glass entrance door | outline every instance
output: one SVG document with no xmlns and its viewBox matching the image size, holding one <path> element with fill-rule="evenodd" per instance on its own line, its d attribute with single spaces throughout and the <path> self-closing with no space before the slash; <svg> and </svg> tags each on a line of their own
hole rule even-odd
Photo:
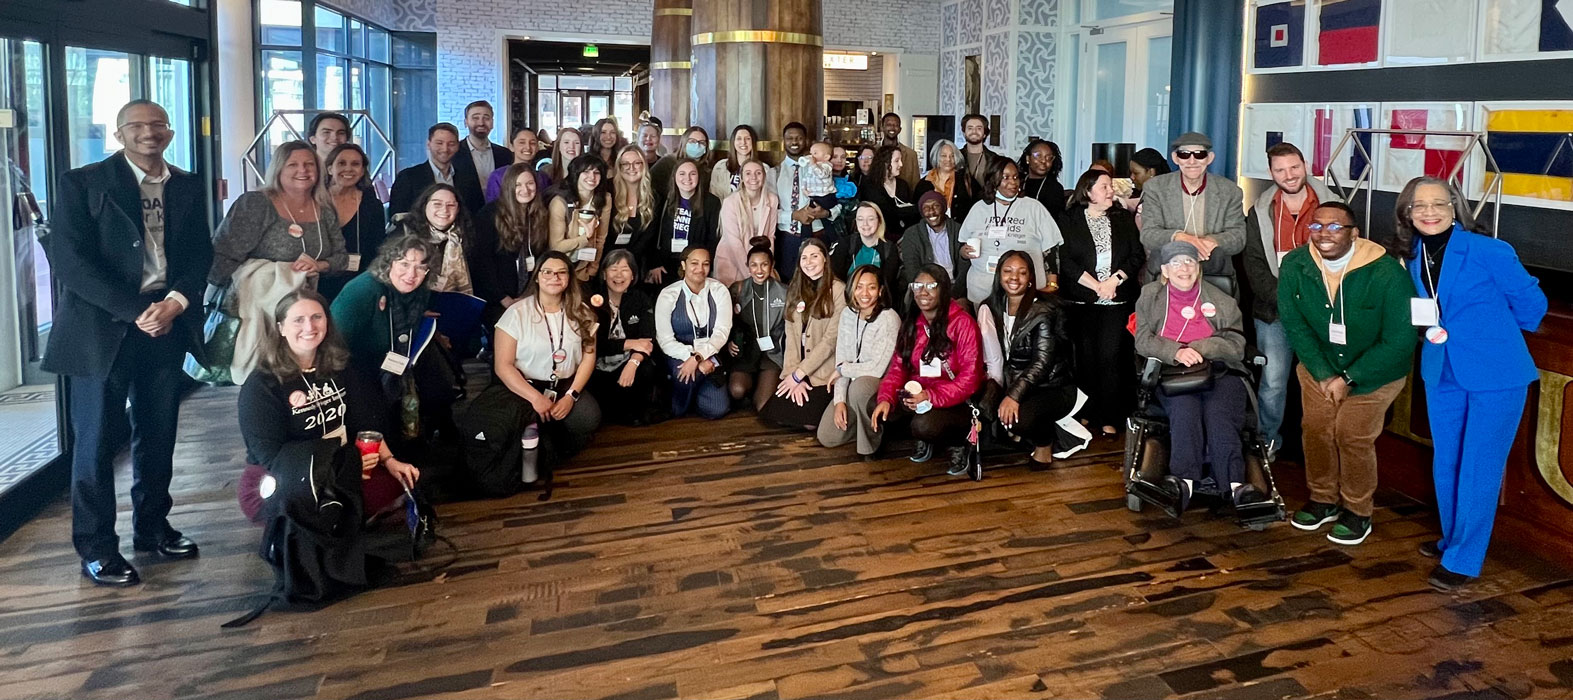
<svg viewBox="0 0 1573 700">
<path fill-rule="evenodd" d="M 1101 34 L 1079 35 L 1077 63 L 1080 69 L 1078 111 L 1075 117 L 1075 149 L 1066 156 L 1079 174 L 1091 165 L 1091 146 L 1095 143 L 1134 143 L 1136 148 L 1153 147 L 1164 153 L 1167 149 L 1170 79 L 1172 19 L 1167 19 L 1105 29 Z"/>
</svg>

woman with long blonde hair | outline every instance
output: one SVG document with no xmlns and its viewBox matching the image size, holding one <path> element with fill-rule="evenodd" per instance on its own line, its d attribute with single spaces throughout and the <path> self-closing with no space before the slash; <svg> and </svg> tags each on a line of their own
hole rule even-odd
<svg viewBox="0 0 1573 700">
<path fill-rule="evenodd" d="M 649 243 L 651 225 L 655 219 L 655 204 L 650 175 L 642 152 L 637 145 L 628 145 L 621 148 L 612 164 L 613 191 L 611 224 L 606 233 L 605 253 L 620 249 L 645 250 Z"/>
</svg>

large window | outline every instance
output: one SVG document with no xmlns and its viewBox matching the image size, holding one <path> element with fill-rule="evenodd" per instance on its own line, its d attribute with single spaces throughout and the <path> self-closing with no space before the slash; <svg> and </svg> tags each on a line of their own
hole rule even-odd
<svg viewBox="0 0 1573 700">
<path fill-rule="evenodd" d="M 369 111 L 370 121 L 352 117 L 354 140 L 366 149 L 374 167 L 390 152 L 386 139 L 393 138 L 392 38 L 386 30 L 311 0 L 257 0 L 260 123 L 267 123 L 276 110 Z M 255 157 L 261 165 L 273 148 L 292 137 L 289 126 L 305 137 L 310 115 L 290 114 L 271 126 Z M 390 161 L 377 176 L 391 183 L 393 165 Z"/>
<path fill-rule="evenodd" d="M 627 76 L 542 74 L 534 77 L 537 82 L 537 108 L 536 123 L 553 135 L 559 127 L 576 128 L 608 116 L 614 117 L 627 138 L 634 140 L 637 126 L 634 122 L 633 78 Z"/>
</svg>

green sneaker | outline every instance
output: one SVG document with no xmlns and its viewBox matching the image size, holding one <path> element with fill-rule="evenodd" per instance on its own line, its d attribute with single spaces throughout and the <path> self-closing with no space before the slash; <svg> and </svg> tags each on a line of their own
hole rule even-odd
<svg viewBox="0 0 1573 700">
<path fill-rule="evenodd" d="M 1372 518 L 1364 518 L 1345 511 L 1340 517 L 1327 536 L 1328 540 L 1336 544 L 1348 546 L 1360 545 L 1372 532 Z"/>
<path fill-rule="evenodd" d="M 1314 531 L 1320 529 L 1323 525 L 1337 520 L 1341 513 L 1341 509 L 1336 505 L 1312 501 L 1308 501 L 1304 507 L 1292 516 L 1291 523 L 1295 528 L 1307 531 Z"/>
</svg>

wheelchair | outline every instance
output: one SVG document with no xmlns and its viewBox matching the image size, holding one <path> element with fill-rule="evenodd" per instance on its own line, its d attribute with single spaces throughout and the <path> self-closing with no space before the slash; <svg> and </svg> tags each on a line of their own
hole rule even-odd
<svg viewBox="0 0 1573 700">
<path fill-rule="evenodd" d="M 1156 397 L 1162 364 L 1157 358 L 1147 358 L 1140 377 L 1136 410 L 1128 420 L 1123 469 L 1129 511 L 1140 512 L 1147 504 L 1156 507 L 1173 517 L 1179 518 L 1178 502 L 1160 485 L 1168 474 L 1169 430 L 1168 419 Z M 1211 502 L 1214 515 L 1231 512 L 1241 527 L 1259 531 L 1271 524 L 1286 519 L 1285 504 L 1276 487 L 1269 462 L 1268 448 L 1259 431 L 1256 392 L 1251 379 L 1230 373 L 1217 381 L 1241 381 L 1246 383 L 1248 400 L 1246 421 L 1241 436 L 1247 482 L 1268 496 L 1268 500 L 1236 507 L 1229 496 L 1227 484 L 1217 484 L 1210 475 L 1196 483 L 1192 503 Z M 1265 357 L 1251 353 L 1252 370 L 1265 364 Z"/>
</svg>

